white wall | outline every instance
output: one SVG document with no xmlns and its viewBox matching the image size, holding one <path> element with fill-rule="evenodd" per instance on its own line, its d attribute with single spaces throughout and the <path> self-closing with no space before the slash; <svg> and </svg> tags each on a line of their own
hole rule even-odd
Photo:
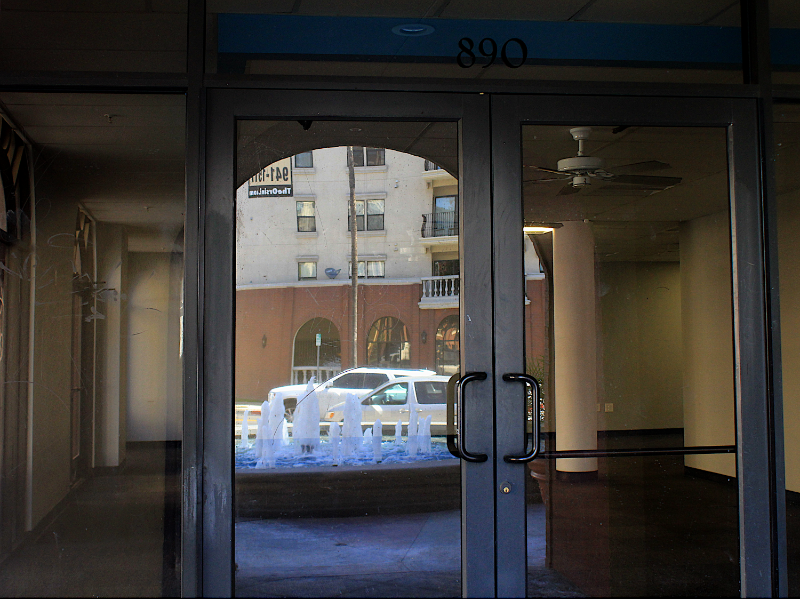
<svg viewBox="0 0 800 600">
<path fill-rule="evenodd" d="M 44 183 L 37 188 L 37 236 L 33 365 L 33 383 L 30 404 L 29 439 L 31 460 L 28 466 L 28 484 L 30 495 L 29 525 L 34 526 L 66 495 L 70 487 L 70 425 L 72 345 L 71 339 L 73 290 L 72 285 L 75 222 L 78 208 L 76 204 L 62 198 L 58 189 L 49 189 Z"/>
<path fill-rule="evenodd" d="M 97 398 L 95 428 L 96 436 L 95 465 L 99 467 L 119 466 L 125 459 L 127 395 L 127 341 L 128 337 L 127 298 L 127 263 L 128 259 L 127 238 L 121 225 L 99 223 L 97 231 L 99 281 L 103 281 L 105 290 L 98 296 L 98 312 L 105 318 L 97 320 Z"/>
<path fill-rule="evenodd" d="M 729 218 L 727 210 L 683 223 L 680 227 L 680 241 L 683 353 L 683 387 L 685 442 L 687 446 L 708 445 L 729 445 L 735 443 L 735 416 L 733 358 L 732 302 Z M 735 477 L 735 455 L 722 455 L 687 455 L 684 462 L 688 466 Z"/>
<path fill-rule="evenodd" d="M 314 172 L 293 172 L 294 197 L 247 199 L 247 183 L 237 190 L 237 284 L 265 284 L 298 282 L 297 256 L 318 256 L 318 281 L 328 281 L 323 269 L 330 267 L 342 270 L 337 279 L 346 282 L 350 247 L 350 235 L 347 228 L 349 193 L 346 147 L 313 150 Z M 374 255 L 386 257 L 385 273 L 387 278 L 430 276 L 431 261 L 429 255 L 419 242 L 421 237 L 422 214 L 432 212 L 433 190 L 422 177 L 424 162 L 422 158 L 386 149 L 386 167 L 356 168 L 356 198 L 385 198 L 384 231 L 358 231 L 358 252 L 360 256 Z M 313 199 L 316 204 L 316 234 L 297 233 L 296 200 Z"/>
<path fill-rule="evenodd" d="M 683 427 L 680 264 L 675 262 L 603 262 L 597 268 L 600 315 L 602 333 L 600 347 L 602 369 L 600 402 L 613 404 L 613 412 L 605 412 L 604 405 L 598 415 L 598 430 L 658 429 Z"/>
<path fill-rule="evenodd" d="M 170 253 L 129 253 L 128 266 L 129 279 L 128 294 L 128 305 L 127 434 L 128 441 L 157 441 L 181 439 L 182 426 L 181 395 L 175 393 L 175 345 L 170 343 L 169 336 L 171 316 L 178 308 L 175 296 L 175 286 L 170 285 L 174 270 Z"/>
</svg>

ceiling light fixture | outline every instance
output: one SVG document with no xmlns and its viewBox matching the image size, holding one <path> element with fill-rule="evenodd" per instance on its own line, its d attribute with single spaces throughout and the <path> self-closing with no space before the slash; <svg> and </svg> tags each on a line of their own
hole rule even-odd
<svg viewBox="0 0 800 600">
<path fill-rule="evenodd" d="M 543 234 L 552 232 L 555 229 L 551 227 L 535 226 L 526 226 L 522 228 L 524 234 Z"/>
<path fill-rule="evenodd" d="M 415 23 L 413 24 L 404 24 L 393 27 L 391 31 L 396 35 L 408 37 L 418 37 L 432 34 L 435 30 L 432 26 L 424 24 Z"/>
</svg>

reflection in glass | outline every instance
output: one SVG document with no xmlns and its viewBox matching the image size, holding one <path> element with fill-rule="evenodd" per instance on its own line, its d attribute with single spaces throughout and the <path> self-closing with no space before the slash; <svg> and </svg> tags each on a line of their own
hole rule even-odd
<svg viewBox="0 0 800 600">
<path fill-rule="evenodd" d="M 800 316 L 797 309 L 800 298 L 800 280 L 797 266 L 800 262 L 800 248 L 796 242 L 797 228 L 800 223 L 800 169 L 800 109 L 797 105 L 784 104 L 775 106 L 775 157 L 778 211 L 778 254 L 781 309 L 781 338 L 786 499 L 788 556 L 789 596 L 800 595 L 800 496 L 800 376 Z"/>
<path fill-rule="evenodd" d="M 183 317 L 185 96 L 1 93 L 0 100 L 7 113 L 0 116 L 0 159 L 6 210 L 0 233 L 0 373 L 4 384 L 0 387 L 0 589 L 9 597 L 180 597 L 181 473 L 183 355 L 181 341 Z"/>
<path fill-rule="evenodd" d="M 455 172 L 457 140 L 454 124 L 314 122 L 307 130 L 296 122 L 241 121 L 239 127 L 237 214 L 236 349 L 235 381 L 236 589 L 237 596 L 279 595 L 290 596 L 459 596 L 460 588 L 459 510 L 461 473 L 445 442 L 445 378 L 436 374 L 443 369 L 458 370 L 458 287 L 441 283 L 458 279 L 459 273 L 430 277 L 436 255 L 425 245 L 421 227 L 437 193 L 457 199 L 457 180 L 444 169 L 434 182 L 425 179 L 425 159 L 442 163 Z M 254 173 L 266 173 L 294 154 L 294 170 L 266 188 L 281 186 L 280 193 L 248 194 L 247 182 Z M 449 318 L 447 364 L 442 363 L 436 328 Z M 458 239 L 454 234 L 436 246 L 444 256 L 458 255 Z M 354 188 L 350 188 L 345 142 L 354 145 Z M 355 232 L 349 227 L 351 202 L 357 218 Z M 298 159 L 313 150 L 313 168 Z M 441 291 L 426 297 L 426 282 Z M 390 149 L 414 147 L 417 156 Z M 357 316 L 354 322 L 351 303 L 355 291 Z"/>
<path fill-rule="evenodd" d="M 686 446 L 732 446 L 735 442 L 731 292 L 730 227 L 726 138 L 724 129 L 692 128 L 524 126 L 523 131 L 523 190 L 527 240 L 543 265 L 541 286 L 526 285 L 529 300 L 540 307 L 537 319 L 526 318 L 527 370 L 542 382 L 542 401 L 538 409 L 546 451 L 680 448 Z M 626 458 L 540 458 L 529 464 L 529 595 L 552 596 L 564 592 L 603 596 L 676 596 L 738 592 L 735 462 L 733 454 L 721 451 L 716 454 Z"/>
</svg>

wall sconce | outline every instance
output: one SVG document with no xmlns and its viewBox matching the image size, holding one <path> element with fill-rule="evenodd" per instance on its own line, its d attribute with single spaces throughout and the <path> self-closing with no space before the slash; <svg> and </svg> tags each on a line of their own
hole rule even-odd
<svg viewBox="0 0 800 600">
<path fill-rule="evenodd" d="M 266 334 L 264 334 L 261 341 L 262 348 L 265 348 L 267 343 L 267 338 Z"/>
<path fill-rule="evenodd" d="M 426 344 L 427 340 L 427 332 L 425 331 L 424 330 L 421 334 L 421 340 L 423 344 Z"/>
</svg>

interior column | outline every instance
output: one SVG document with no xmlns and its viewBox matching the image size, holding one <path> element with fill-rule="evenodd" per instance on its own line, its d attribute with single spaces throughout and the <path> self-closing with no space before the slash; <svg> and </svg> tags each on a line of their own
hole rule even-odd
<svg viewBox="0 0 800 600">
<path fill-rule="evenodd" d="M 582 221 L 566 222 L 553 232 L 554 329 L 555 367 L 556 450 L 584 450 L 597 448 L 597 420 L 596 325 L 594 251 L 594 239 L 590 224 Z M 560 472 L 588 473 L 597 471 L 597 458 L 557 459 L 556 468 Z"/>
</svg>

